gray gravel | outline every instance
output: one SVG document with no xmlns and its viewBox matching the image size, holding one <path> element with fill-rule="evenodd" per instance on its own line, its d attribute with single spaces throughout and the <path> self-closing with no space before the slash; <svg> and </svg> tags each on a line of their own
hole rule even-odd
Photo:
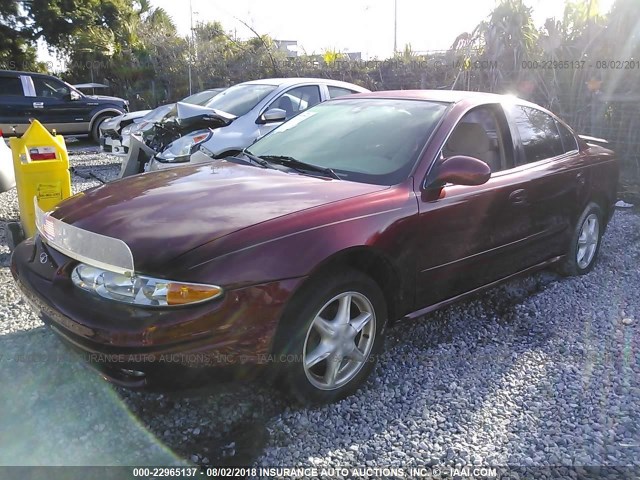
<svg viewBox="0 0 640 480">
<path fill-rule="evenodd" d="M 4 235 L 5 222 L 18 219 L 15 191 L 0 194 L 0 443 L 0 465 L 16 464 L 109 465 L 200 463 L 228 464 L 252 462 L 260 466 L 368 466 L 375 467 L 437 465 L 603 465 L 640 467 L 640 418 L 636 413 L 640 400 L 640 270 L 640 216 L 636 210 L 618 211 L 608 229 L 596 269 L 585 277 L 565 279 L 548 270 L 498 287 L 475 299 L 438 311 L 421 321 L 402 324 L 390 331 L 386 350 L 372 378 L 359 393 L 337 404 L 308 410 L 290 405 L 276 392 L 258 381 L 240 382 L 211 381 L 209 389 L 159 394 L 125 391 L 106 384 L 63 347 L 20 298 L 7 267 L 9 258 Z M 115 158 L 93 154 L 72 156 L 72 163 L 83 172 L 90 169 L 102 179 L 114 178 L 120 166 Z M 74 175 L 74 191 L 100 184 Z"/>
</svg>

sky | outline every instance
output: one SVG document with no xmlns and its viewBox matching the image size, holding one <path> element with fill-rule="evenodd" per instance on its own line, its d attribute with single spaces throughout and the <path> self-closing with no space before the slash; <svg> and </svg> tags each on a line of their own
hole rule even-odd
<svg viewBox="0 0 640 480">
<path fill-rule="evenodd" d="M 241 21 L 250 25 L 258 32 L 279 40 L 297 40 L 301 48 L 300 53 L 321 53 L 327 50 L 334 50 L 342 52 L 361 52 L 365 59 L 378 58 L 383 59 L 392 55 L 394 42 L 394 1 L 397 1 L 397 44 L 400 51 L 409 43 L 414 52 L 448 49 L 460 33 L 471 32 L 476 25 L 487 17 L 496 4 L 496 0 L 324 0 L 317 2 L 297 0 L 191 0 L 193 11 L 193 23 L 219 20 L 227 31 L 234 33 L 240 38 L 249 38 L 253 34 Z M 164 8 L 173 19 L 181 35 L 189 35 L 191 18 L 188 0 L 151 0 L 152 6 Z M 564 0 L 525 0 L 526 4 L 533 8 L 533 18 L 537 26 L 542 26 L 547 17 L 561 18 L 564 10 Z M 38 51 L 41 60 L 58 64 L 59 62 L 48 54 L 45 47 L 41 44 Z M 614 0 L 599 0 L 600 9 L 603 14 L 609 10 Z"/>
<path fill-rule="evenodd" d="M 227 30 L 235 31 L 243 39 L 252 33 L 236 19 L 242 20 L 259 32 L 280 40 L 297 40 L 307 53 L 321 53 L 328 49 L 346 52 L 362 52 L 365 58 L 387 58 L 393 53 L 394 33 L 394 1 L 397 1 L 397 42 L 399 51 L 410 43 L 413 51 L 440 50 L 449 48 L 459 33 L 470 32 L 481 21 L 487 17 L 496 4 L 496 0 L 323 0 L 319 2 L 292 0 L 192 0 L 194 22 L 219 20 Z M 188 35 L 190 25 L 189 0 L 152 0 L 152 5 L 164 8 L 173 18 L 180 32 Z M 533 10 L 535 23 L 540 27 L 548 17 L 561 18 L 564 10 L 564 0 L 524 0 Z M 601 11 L 607 12 L 614 0 L 600 0 Z"/>
</svg>

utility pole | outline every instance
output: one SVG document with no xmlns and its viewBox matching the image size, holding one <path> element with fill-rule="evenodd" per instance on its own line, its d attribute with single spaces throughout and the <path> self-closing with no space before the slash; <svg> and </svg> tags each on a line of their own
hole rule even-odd
<svg viewBox="0 0 640 480">
<path fill-rule="evenodd" d="M 397 0 L 394 0 L 394 56 L 396 55 L 398 50 L 397 49 Z"/>
<path fill-rule="evenodd" d="M 192 50 L 194 41 L 193 28 L 193 15 L 192 0 L 189 1 L 190 9 L 190 29 L 189 52 L 189 63 L 188 68 L 189 90 L 189 95 L 192 95 L 192 69 L 193 57 Z"/>
</svg>

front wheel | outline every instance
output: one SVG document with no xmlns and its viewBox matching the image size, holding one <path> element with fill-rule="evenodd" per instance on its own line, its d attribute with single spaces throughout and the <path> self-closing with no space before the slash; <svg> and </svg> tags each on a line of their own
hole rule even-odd
<svg viewBox="0 0 640 480">
<path fill-rule="evenodd" d="M 100 127 L 105 121 L 110 119 L 115 116 L 112 114 L 103 114 L 96 118 L 92 126 L 90 134 L 91 137 L 94 142 L 99 143 L 101 136 Z"/>
<path fill-rule="evenodd" d="M 582 275 L 588 273 L 594 267 L 601 242 L 603 231 L 603 213 L 601 208 L 595 203 L 590 203 L 583 212 L 577 223 L 571 239 L 571 243 L 566 257 L 560 268 L 561 273 L 568 276 Z"/>
<path fill-rule="evenodd" d="M 358 271 L 348 270 L 313 280 L 298 293 L 288 308 L 278 333 L 276 353 L 282 371 L 280 376 L 286 387 L 298 401 L 304 404 L 326 403 L 338 400 L 354 393 L 369 375 L 382 348 L 385 328 L 387 321 L 387 308 L 384 296 L 376 282 Z"/>
</svg>

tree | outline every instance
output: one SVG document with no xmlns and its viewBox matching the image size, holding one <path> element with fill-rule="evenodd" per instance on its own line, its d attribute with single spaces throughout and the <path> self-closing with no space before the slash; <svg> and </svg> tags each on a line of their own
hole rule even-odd
<svg viewBox="0 0 640 480">
<path fill-rule="evenodd" d="M 36 51 L 34 39 L 30 29 L 26 25 L 27 20 L 20 8 L 20 3 L 16 0 L 0 0 L 0 45 L 2 45 L 2 49 L 0 49 L 0 68 L 23 70 L 29 70 L 40 69 L 36 61 Z"/>
<path fill-rule="evenodd" d="M 49 46 L 57 48 L 66 53 L 73 48 L 76 37 L 82 32 L 88 29 L 108 29 L 115 33 L 122 32 L 126 18 L 133 13 L 133 3 L 129 0 L 30 0 L 23 3 L 27 13 L 34 26 L 34 36 L 45 40 Z"/>
<path fill-rule="evenodd" d="M 503 68 L 512 69 L 520 68 L 521 60 L 528 58 L 535 50 L 538 33 L 533 23 L 532 16 L 532 9 L 524 4 L 522 0 L 502 0 L 489 16 L 489 20 L 481 25 L 480 32 L 484 39 L 484 47 L 488 55 L 496 60 L 500 60 L 503 64 Z"/>
</svg>

